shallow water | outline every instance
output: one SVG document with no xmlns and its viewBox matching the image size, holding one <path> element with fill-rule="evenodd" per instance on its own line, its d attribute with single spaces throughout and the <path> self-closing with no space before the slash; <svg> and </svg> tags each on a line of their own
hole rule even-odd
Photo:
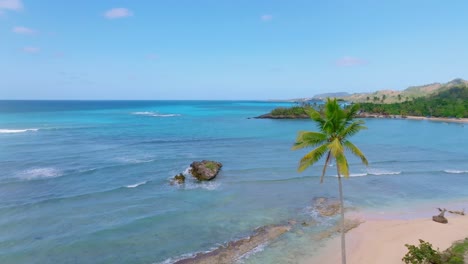
<svg viewBox="0 0 468 264">
<path fill-rule="evenodd" d="M 267 120 L 247 119 L 267 112 L 282 103 L 225 101 L 0 101 L 0 263 L 159 263 L 197 252 L 210 250 L 226 242 L 247 236 L 258 226 L 281 223 L 293 219 L 308 221 L 317 217 L 310 207 L 313 198 L 318 196 L 337 197 L 337 184 L 333 166 L 329 167 L 329 176 L 323 185 L 319 184 L 320 165 L 300 174 L 296 172 L 297 162 L 306 151 L 292 152 L 290 148 L 298 130 L 314 130 L 315 126 L 308 120 Z M 362 149 L 370 161 L 370 168 L 365 168 L 355 159 L 350 160 L 352 177 L 344 182 L 346 203 L 355 207 L 382 212 L 396 210 L 409 211 L 412 206 L 430 202 L 457 201 L 466 204 L 468 193 L 468 125 L 426 121 L 367 119 L 368 129 L 351 140 Z M 332 225 L 334 220 L 319 219 L 319 225 L 304 227 L 299 225 L 279 239 L 259 248 L 239 261 L 243 263 L 296 263 L 298 259 L 312 255 L 321 242 L 314 239 L 314 235 Z M 168 179 L 185 170 L 193 160 L 214 159 L 224 163 L 222 171 L 214 181 L 199 184 L 191 179 L 182 187 L 170 186 Z"/>
</svg>

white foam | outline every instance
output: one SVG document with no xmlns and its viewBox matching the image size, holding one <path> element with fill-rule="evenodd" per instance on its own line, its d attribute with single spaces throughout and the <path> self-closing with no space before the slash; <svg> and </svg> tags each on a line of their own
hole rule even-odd
<svg viewBox="0 0 468 264">
<path fill-rule="evenodd" d="M 375 176 L 388 175 L 396 175 L 401 174 L 401 171 L 391 171 L 380 169 L 375 169 L 369 168 L 366 173 L 352 173 L 348 176 L 353 177 L 362 177 L 371 175 Z M 337 177 L 337 175 L 333 175 L 333 177 Z"/>
<path fill-rule="evenodd" d="M 446 173 L 453 174 L 461 174 L 468 173 L 468 170 L 456 170 L 448 169 L 443 171 Z"/>
<path fill-rule="evenodd" d="M 46 167 L 42 168 L 37 168 L 25 170 L 18 174 L 18 178 L 26 180 L 31 180 L 49 178 L 53 178 L 62 176 L 62 172 L 59 170 L 55 168 L 51 167 Z"/>
<path fill-rule="evenodd" d="M 161 113 L 145 111 L 146 112 L 134 112 L 131 114 L 136 115 L 141 115 L 155 117 L 169 117 L 182 116 L 179 114 L 161 114 Z"/>
<path fill-rule="evenodd" d="M 140 159 L 134 158 L 122 157 L 118 157 L 120 158 L 115 158 L 119 161 L 125 163 L 130 163 L 135 164 L 142 163 L 146 163 L 154 161 L 154 159 Z"/>
<path fill-rule="evenodd" d="M 221 184 L 216 182 L 210 181 L 204 181 L 200 182 L 196 181 L 186 181 L 185 184 L 185 189 L 191 190 L 192 189 L 197 189 L 199 188 L 211 191 L 219 189 L 219 188 Z"/>
<path fill-rule="evenodd" d="M 370 175 L 374 175 L 378 176 L 383 175 L 397 175 L 401 174 L 401 171 L 392 171 L 380 169 L 371 169 L 371 168 L 367 170 L 367 173 Z"/>
<path fill-rule="evenodd" d="M 125 187 L 130 188 L 135 188 L 141 185 L 143 185 L 147 183 L 147 181 L 142 181 L 144 182 L 135 183 L 137 184 L 128 185 Z"/>
<path fill-rule="evenodd" d="M 0 134 L 3 134 L 18 133 L 31 132 L 35 132 L 39 130 L 39 129 L 32 128 L 30 129 L 0 129 Z"/>
<path fill-rule="evenodd" d="M 353 177 L 359 177 L 366 176 L 369 174 L 365 173 L 358 173 L 354 174 L 351 174 L 348 176 Z"/>
<path fill-rule="evenodd" d="M 191 167 L 190 166 L 188 167 L 184 170 L 182 174 L 187 177 L 190 176 L 192 176 L 191 171 Z"/>
<path fill-rule="evenodd" d="M 268 244 L 269 243 L 262 243 L 246 253 L 240 256 L 235 263 L 240 264 L 244 263 L 248 258 L 257 253 L 264 251 L 264 250 Z"/>
</svg>

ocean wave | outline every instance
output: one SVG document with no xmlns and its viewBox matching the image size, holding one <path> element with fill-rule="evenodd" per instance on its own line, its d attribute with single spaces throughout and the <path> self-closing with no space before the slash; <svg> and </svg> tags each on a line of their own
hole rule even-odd
<svg viewBox="0 0 468 264">
<path fill-rule="evenodd" d="M 155 112 L 145 111 L 143 112 L 132 112 L 133 115 L 139 115 L 155 117 L 169 117 L 182 116 L 179 114 L 163 114 Z"/>
<path fill-rule="evenodd" d="M 40 129 L 32 128 L 30 129 L 0 129 L 0 134 L 4 134 L 17 133 L 32 132 L 35 132 L 39 130 Z"/>
<path fill-rule="evenodd" d="M 143 185 L 147 183 L 147 181 L 142 181 L 144 182 L 140 182 L 135 184 L 124 186 L 127 188 L 135 188 L 141 185 Z"/>
<path fill-rule="evenodd" d="M 446 173 L 453 174 L 461 174 L 468 173 L 468 170 L 456 170 L 448 169 L 443 171 Z"/>
<path fill-rule="evenodd" d="M 60 170 L 52 167 L 46 167 L 42 168 L 37 168 L 25 170 L 21 172 L 16 176 L 19 178 L 25 180 L 33 180 L 38 179 L 53 178 L 62 176 L 63 174 Z"/>
<path fill-rule="evenodd" d="M 268 244 L 268 241 L 257 246 L 248 252 L 240 256 L 235 263 L 238 264 L 243 264 L 248 258 L 257 253 L 264 251 Z"/>
<path fill-rule="evenodd" d="M 116 158 L 116 160 L 121 161 L 119 162 L 134 164 L 142 163 L 146 163 L 154 161 L 154 159 L 140 159 L 134 158 L 122 157 L 118 157 L 120 158 Z"/>
<path fill-rule="evenodd" d="M 368 169 L 366 174 L 378 176 L 383 175 L 398 175 L 402 173 L 402 171 L 393 171 L 381 169 Z"/>
<path fill-rule="evenodd" d="M 219 183 L 211 181 L 207 181 L 199 182 L 195 180 L 191 181 L 189 180 L 188 182 L 186 179 L 184 186 L 184 188 L 188 190 L 197 189 L 203 189 L 211 191 L 219 189 L 219 187 L 222 185 Z"/>
<path fill-rule="evenodd" d="M 368 169 L 367 172 L 359 173 L 350 173 L 349 177 L 361 177 L 368 176 L 372 175 L 372 176 L 391 175 L 398 175 L 402 173 L 401 171 L 392 171 L 380 169 Z M 337 177 L 337 175 L 333 175 L 333 177 Z"/>
</svg>

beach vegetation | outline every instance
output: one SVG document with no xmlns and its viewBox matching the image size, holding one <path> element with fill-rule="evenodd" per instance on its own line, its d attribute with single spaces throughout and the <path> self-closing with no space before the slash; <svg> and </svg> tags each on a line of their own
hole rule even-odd
<svg viewBox="0 0 468 264">
<path fill-rule="evenodd" d="M 322 157 L 326 157 L 321 176 L 320 183 L 322 183 L 328 166 L 330 162 L 335 161 L 337 169 L 337 175 L 340 201 L 341 223 L 341 236 L 342 264 L 346 263 L 345 229 L 344 208 L 342 185 L 342 177 L 349 178 L 349 167 L 345 152 L 346 149 L 361 159 L 363 164 L 368 165 L 367 159 L 359 148 L 349 141 L 349 138 L 365 128 L 363 120 L 354 120 L 359 110 L 359 105 L 352 105 L 346 108 L 342 108 L 336 99 L 332 99 L 328 98 L 323 108 L 319 111 L 312 108 L 304 109 L 312 120 L 317 126 L 318 131 L 300 131 L 292 148 L 294 150 L 305 148 L 313 148 L 313 150 L 303 156 L 299 163 L 298 171 L 302 172 L 310 166 L 318 162 Z"/>
<path fill-rule="evenodd" d="M 468 251 L 468 237 L 467 239 L 460 241 L 454 243 L 451 247 L 441 253 L 438 249 L 434 249 L 432 245 L 428 242 L 419 239 L 419 246 L 404 244 L 408 249 L 408 251 L 401 261 L 407 264 L 465 264 L 464 259 Z"/>
<path fill-rule="evenodd" d="M 295 106 L 293 107 L 287 108 L 283 107 L 275 108 L 275 109 L 271 111 L 271 115 L 274 116 L 301 116 L 306 114 L 305 109 L 308 107 L 299 106 Z"/>
<path fill-rule="evenodd" d="M 408 249 L 408 251 L 402 259 L 403 262 L 407 264 L 442 264 L 442 258 L 441 253 L 437 250 L 433 248 L 432 244 L 421 239 L 419 239 L 419 246 L 404 244 Z"/>
</svg>

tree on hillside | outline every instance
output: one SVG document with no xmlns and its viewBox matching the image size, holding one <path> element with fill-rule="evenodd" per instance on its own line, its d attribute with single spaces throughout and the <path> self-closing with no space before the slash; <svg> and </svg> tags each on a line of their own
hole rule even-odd
<svg viewBox="0 0 468 264">
<path fill-rule="evenodd" d="M 342 263 L 346 264 L 345 235 L 345 226 L 343 194 L 342 185 L 342 176 L 349 178 L 349 167 L 345 153 L 345 149 L 360 158 L 363 164 L 368 165 L 368 162 L 361 150 L 347 139 L 365 128 L 363 120 L 356 121 L 355 118 L 359 109 L 359 105 L 355 104 L 347 109 L 342 109 L 335 99 L 328 98 L 323 110 L 319 112 L 313 109 L 307 109 L 306 112 L 318 127 L 319 132 L 301 131 L 299 132 L 295 143 L 291 149 L 296 150 L 308 147 L 315 148 L 307 154 L 301 159 L 297 170 L 301 172 L 317 162 L 326 154 L 326 159 L 322 171 L 320 183 L 322 183 L 329 163 L 334 159 L 337 167 L 337 174 L 341 211 L 341 235 Z"/>
<path fill-rule="evenodd" d="M 401 101 L 402 97 L 401 98 L 401 94 L 397 94 L 399 95 L 397 96 L 399 101 Z"/>
</svg>

